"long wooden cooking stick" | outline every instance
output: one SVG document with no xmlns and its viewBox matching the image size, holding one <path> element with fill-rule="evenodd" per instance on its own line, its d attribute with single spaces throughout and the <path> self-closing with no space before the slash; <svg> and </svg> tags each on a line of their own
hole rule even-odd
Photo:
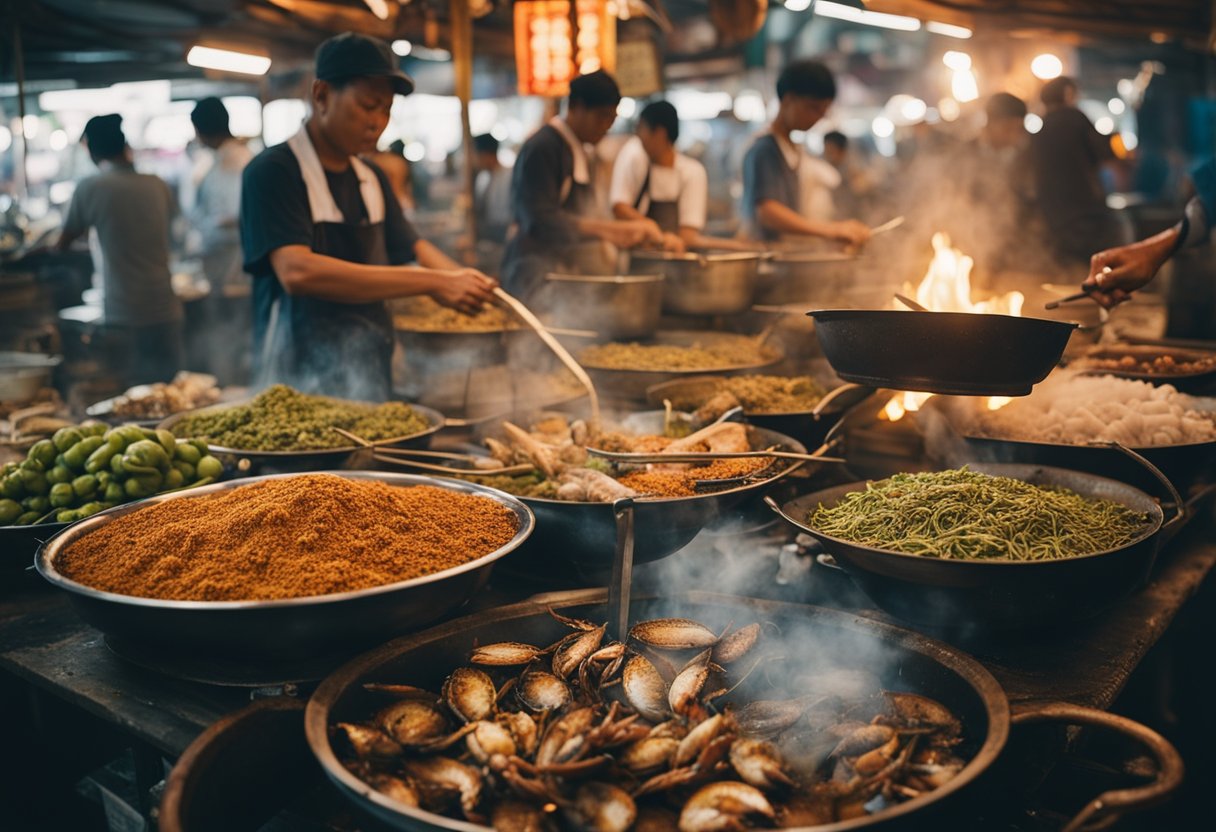
<svg viewBox="0 0 1216 832">
<path fill-rule="evenodd" d="M 587 451 L 590 455 L 599 457 L 610 461 L 642 464 L 670 462 L 674 463 L 689 462 L 709 462 L 721 459 L 767 458 L 778 458 L 843 464 L 849 461 L 843 458 L 773 450 L 760 450 L 745 452 L 731 452 L 647 453 L 613 452 L 588 446 Z"/>
<path fill-rule="evenodd" d="M 573 374 L 586 389 L 590 399 L 592 423 L 597 429 L 600 423 L 600 410 L 598 396 L 591 379 L 583 368 L 569 353 L 525 305 L 500 287 L 495 287 L 493 291 L 496 297 L 508 306 L 526 323 L 534 330 L 541 339 Z"/>
</svg>

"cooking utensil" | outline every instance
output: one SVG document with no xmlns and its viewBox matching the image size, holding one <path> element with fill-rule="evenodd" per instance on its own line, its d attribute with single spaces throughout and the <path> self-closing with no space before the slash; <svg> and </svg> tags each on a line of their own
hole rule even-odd
<svg viewBox="0 0 1216 832">
<path fill-rule="evenodd" d="M 895 293 L 894 298 L 912 311 L 927 312 L 931 311 L 916 301 L 900 293 Z"/>
<path fill-rule="evenodd" d="M 634 554 L 634 499 L 626 497 L 613 502 L 613 512 L 616 523 L 616 549 L 613 561 L 611 579 L 608 586 L 608 622 L 613 625 L 613 636 L 619 640 L 625 640 L 629 631 L 631 588 Z"/>
<path fill-rule="evenodd" d="M 512 559 L 509 565 L 513 571 L 545 575 L 571 575 L 603 585 L 608 579 L 615 551 L 616 523 L 611 503 L 574 502 L 530 497 L 519 497 L 536 515 L 536 529 L 529 541 Z M 777 470 L 767 479 L 687 497 L 661 498 L 636 498 L 633 509 L 635 538 L 634 564 L 647 563 L 667 557 L 685 547 L 701 529 L 738 504 L 805 465 L 805 461 L 791 460 L 789 465 Z M 748 429 L 751 447 L 778 447 L 803 454 L 807 449 L 795 439 L 752 425 Z M 664 414 L 661 410 L 631 415 L 634 428 L 645 433 L 661 434 Z"/>
<path fill-rule="evenodd" d="M 1096 375 L 1106 375 L 1149 382 L 1157 385 L 1168 384 L 1183 392 L 1198 393 L 1216 390 L 1216 351 L 1136 344 L 1097 344 L 1068 362 L 1068 367 L 1078 369 L 1087 374 Z M 1141 369 L 1141 362 L 1150 362 L 1168 356 L 1177 363 L 1202 362 L 1201 369 L 1183 373 Z M 1117 360 L 1129 358 L 1136 362 L 1127 368 L 1091 366 L 1092 362 Z"/>
<path fill-rule="evenodd" d="M 356 443 L 338 448 L 292 451 L 266 451 L 229 448 L 208 443 L 209 452 L 224 462 L 226 468 L 233 470 L 244 476 L 325 470 L 348 464 L 352 456 L 361 447 Z M 446 424 L 443 415 L 433 409 L 412 403 L 411 408 L 426 419 L 427 427 L 420 432 L 407 436 L 374 441 L 373 446 L 428 447 L 433 436 Z M 235 406 L 247 404 L 246 400 L 210 406 L 174 415 L 160 422 L 156 427 L 176 433 L 173 429 L 181 420 L 193 414 L 213 413 Z"/>
<path fill-rule="evenodd" d="M 496 297 L 509 306 L 522 320 L 529 325 L 556 356 L 574 375 L 587 391 L 590 403 L 592 423 L 597 425 L 600 421 L 600 413 L 599 398 L 592 379 L 583 368 L 544 326 L 538 318 L 521 302 L 500 288 L 495 286 L 494 292 Z"/>
<path fill-rule="evenodd" d="M 992 560 L 961 560 L 926 557 L 870 547 L 823 534 L 807 518 L 818 506 L 835 506 L 850 493 L 866 489 L 867 482 L 857 482 L 818 491 L 781 505 L 766 499 L 771 508 L 795 526 L 816 538 L 831 557 L 880 608 L 901 619 L 947 631 L 969 634 L 1046 628 L 1096 615 L 1124 597 L 1148 578 L 1165 530 L 1170 534 L 1184 514 L 1179 501 L 1174 517 L 1166 524 L 1162 508 L 1147 493 L 1116 481 L 1076 471 L 1033 465 L 971 464 L 971 470 L 1022 480 L 1036 485 L 1067 488 L 1088 499 L 1108 499 L 1149 516 L 1150 524 L 1138 538 L 1116 549 L 1073 558 L 1038 561 Z"/>
<path fill-rule="evenodd" d="M 558 326 L 591 331 L 602 338 L 647 338 L 658 329 L 665 279 L 663 275 L 651 274 L 581 275 L 552 273 L 547 275 L 542 295 L 535 305 L 546 312 Z"/>
<path fill-rule="evenodd" d="M 908 313 L 903 311 L 830 309 L 807 312 L 815 320 L 815 331 L 827 359 L 841 379 L 872 387 L 921 391 L 941 394 L 1018 396 L 1028 394 L 1035 383 L 1045 378 L 1058 361 L 1076 324 L 1027 317 L 949 312 Z"/>
<path fill-rule="evenodd" d="M 49 541 L 40 552 L 35 566 L 45 579 L 65 591 L 80 617 L 113 639 L 226 661 L 280 661 L 287 657 L 312 657 L 335 651 L 354 649 L 418 627 L 450 613 L 485 584 L 495 563 L 521 546 L 533 531 L 536 522 L 530 510 L 517 499 L 477 484 L 423 476 L 359 471 L 328 472 L 350 480 L 375 481 L 398 487 L 424 485 L 488 498 L 511 510 L 518 522 L 518 531 L 505 546 L 467 563 L 429 575 L 376 587 L 318 596 L 276 600 L 204 602 L 141 598 L 98 590 L 69 579 L 58 571 L 57 560 L 73 543 L 122 516 L 168 500 L 198 499 L 283 475 L 235 480 L 163 495 L 104 511 L 73 525 Z"/>
<path fill-rule="evenodd" d="M 926 433 L 928 450 L 934 451 L 936 438 L 929 419 L 940 418 L 946 431 L 941 440 L 947 453 L 957 455 L 960 445 L 967 458 L 987 462 L 1045 465 L 1081 471 L 1117 480 L 1151 493 L 1157 493 L 1159 482 L 1145 467 L 1109 445 L 1103 444 L 1072 444 L 988 437 L 978 434 L 974 418 L 969 415 L 974 400 L 934 397 L 924 404 L 918 416 L 918 422 Z M 1197 482 L 1210 478 L 1216 467 L 1216 441 L 1128 448 L 1161 471 L 1172 484 L 1184 492 Z"/>
<path fill-rule="evenodd" d="M 1090 298 L 1092 293 L 1098 290 L 1098 286 L 1093 286 L 1087 287 L 1082 285 L 1081 291 L 1052 301 L 1046 302 L 1044 305 L 1045 309 L 1050 310 L 1058 308 L 1062 305 L 1079 300 Z M 1102 275 L 1110 274 L 1112 270 L 1110 266 L 1104 266 L 1101 272 Z"/>
<path fill-rule="evenodd" d="M 1182 780 L 1182 762 L 1175 749 L 1158 734 L 1131 721 L 1088 708 L 1058 703 L 1022 703 L 1013 718 L 1006 695 L 986 668 L 954 647 L 911 631 L 849 613 L 818 607 L 691 591 L 666 598 L 631 598 L 631 622 L 670 616 L 690 617 L 717 631 L 748 621 L 769 622 L 793 652 L 787 663 L 810 672 L 837 666 L 873 672 L 884 689 L 910 691 L 938 700 L 961 719 L 971 757 L 960 773 L 937 789 L 879 813 L 821 827 L 826 830 L 889 829 L 964 828 L 986 796 L 985 786 L 977 784 L 1004 750 L 1011 724 L 1045 721 L 1097 723 L 1131 737 L 1149 750 L 1159 768 L 1156 781 L 1140 789 L 1103 794 L 1093 803 L 1112 808 L 1084 811 L 1089 821 L 1152 804 L 1174 791 Z M 330 726 L 339 721 L 358 721 L 383 704 L 383 697 L 364 689 L 365 684 L 390 680 L 438 690 L 449 670 L 464 665 L 472 646 L 506 640 L 550 645 L 570 632 L 548 612 L 594 621 L 610 620 L 604 590 L 549 594 L 477 614 L 391 642 L 352 661 L 325 679 L 308 702 L 304 726 L 311 749 L 330 779 L 351 803 L 396 830 L 460 832 L 484 832 L 488 827 L 451 819 L 403 805 L 368 786 L 342 765 L 330 741 Z"/>
<path fill-rule="evenodd" d="M 588 446 L 587 451 L 590 455 L 606 459 L 613 462 L 639 464 L 669 462 L 674 463 L 710 462 L 722 459 L 764 458 L 771 459 L 793 459 L 805 461 L 836 463 L 847 463 L 846 459 L 802 453 L 796 453 L 772 450 L 764 450 L 741 452 L 640 453 L 614 452 Z"/>
<path fill-rule="evenodd" d="M 11 402 L 26 402 L 32 400 L 42 388 L 50 386 L 52 371 L 63 361 L 60 357 L 24 352 L 0 351 L 0 401 Z"/>
<path fill-rule="evenodd" d="M 752 303 L 757 285 L 760 264 L 764 258 L 760 252 L 744 252 L 740 251 L 679 253 L 659 251 L 636 250 L 631 253 L 631 270 L 636 274 L 663 274 L 662 309 L 672 314 L 696 316 L 731 315 L 746 311 Z"/>
<path fill-rule="evenodd" d="M 755 372 L 779 362 L 783 356 L 780 350 L 773 344 L 766 347 L 770 357 L 762 357 L 751 363 L 720 367 L 701 368 L 694 370 L 669 370 L 602 368 L 584 363 L 587 372 L 595 381 L 598 388 L 607 395 L 620 400 L 638 402 L 646 401 L 646 391 L 653 386 L 676 379 L 710 374 L 725 375 L 742 375 Z M 647 343 L 680 346 L 710 343 L 720 336 L 711 331 L 684 331 L 674 330 L 659 332 Z"/>
<path fill-rule="evenodd" d="M 899 227 L 905 222 L 905 217 L 901 215 L 870 229 L 871 236 L 881 234 Z"/>
</svg>

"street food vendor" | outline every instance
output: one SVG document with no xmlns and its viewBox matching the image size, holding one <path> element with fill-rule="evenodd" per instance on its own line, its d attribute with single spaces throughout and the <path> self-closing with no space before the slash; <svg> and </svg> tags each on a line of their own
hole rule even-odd
<svg viewBox="0 0 1216 832">
<path fill-rule="evenodd" d="M 667 101 L 654 101 L 640 112 L 636 136 L 623 146 L 614 163 L 610 198 L 614 215 L 621 220 L 651 219 L 658 224 L 664 235 L 665 248 L 679 252 L 686 248 L 755 250 L 756 244 L 746 241 L 708 237 L 703 234 L 707 216 L 708 178 L 704 166 L 698 161 L 676 150 L 675 143 L 679 135 L 679 119 L 675 107 Z"/>
<path fill-rule="evenodd" d="M 496 282 L 475 269 L 462 268 L 428 241 L 419 238 L 405 218 L 382 171 L 357 157 L 373 150 L 389 119 L 394 96 L 410 94 L 414 84 L 398 67 L 397 59 L 384 41 L 348 32 L 325 41 L 317 50 L 310 116 L 297 134 L 285 143 L 264 150 L 244 171 L 240 223 L 246 269 L 253 275 L 255 372 L 258 383 L 284 382 L 306 391 L 366 400 L 384 400 L 389 397 L 393 328 L 385 300 L 424 293 L 444 305 L 471 314 L 491 298 Z"/>
<path fill-rule="evenodd" d="M 513 224 L 500 272 L 506 289 L 517 296 L 525 299 L 539 287 L 547 273 L 559 268 L 572 268 L 587 244 L 599 249 L 601 242 L 625 249 L 647 242 L 662 244 L 663 236 L 658 224 L 648 219 L 618 220 L 600 216 L 594 185 L 594 148 L 613 125 L 621 96 L 615 80 L 606 72 L 597 71 L 572 80 L 565 115 L 551 119 L 523 144 L 514 166 L 511 191 Z"/>
<path fill-rule="evenodd" d="M 742 215 L 751 236 L 764 241 L 812 237 L 840 241 L 851 247 L 859 246 L 868 240 L 871 232 L 865 224 L 855 220 L 832 221 L 810 218 L 805 207 L 809 197 L 818 187 L 815 162 L 804 147 L 791 141 L 791 132 L 809 130 L 825 115 L 836 94 L 835 80 L 825 65 L 813 60 L 800 60 L 786 66 L 777 80 L 778 112 L 768 130 L 754 141 L 744 158 Z"/>
</svg>

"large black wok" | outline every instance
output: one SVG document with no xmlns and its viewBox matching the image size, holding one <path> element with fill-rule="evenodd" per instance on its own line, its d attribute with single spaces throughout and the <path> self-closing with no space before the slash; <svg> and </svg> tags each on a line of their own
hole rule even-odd
<svg viewBox="0 0 1216 832">
<path fill-rule="evenodd" d="M 880 608 L 899 618 L 941 630 L 964 634 L 1044 628 L 1063 622 L 1093 616 L 1114 604 L 1147 579 L 1161 542 L 1163 529 L 1169 530 L 1181 520 L 1181 511 L 1165 525 L 1161 507 L 1145 493 L 1120 482 L 1079 472 L 1041 466 L 976 464 L 971 469 L 1042 485 L 1062 486 L 1089 498 L 1105 498 L 1146 514 L 1151 520 L 1139 538 L 1117 549 L 1080 557 L 1046 561 L 960 560 L 933 558 L 868 547 L 824 534 L 809 523 L 808 517 L 819 505 L 834 506 L 848 494 L 866 489 L 866 481 L 841 485 L 800 497 L 780 507 L 770 501 L 770 507 L 791 523 L 816 538 L 837 563 Z"/>
<path fill-rule="evenodd" d="M 879 310 L 830 309 L 807 312 L 815 320 L 815 331 L 826 357 L 841 379 L 868 386 L 959 395 L 1024 396 L 1056 366 L 1076 324 L 1042 319 L 989 314 Z"/>
<path fill-rule="evenodd" d="M 610 571 L 616 548 L 616 521 L 611 503 L 576 502 L 528 497 L 520 497 L 536 516 L 536 528 L 531 538 L 506 565 L 513 571 L 525 570 L 534 577 L 549 575 L 573 576 L 602 583 Z M 668 557 L 686 546 L 701 530 L 727 511 L 805 464 L 797 460 L 788 464 L 778 461 L 779 467 L 771 477 L 689 497 L 637 498 L 634 504 L 635 541 L 634 562 L 640 564 Z M 754 426 L 748 426 L 752 449 L 773 447 L 805 454 L 806 447 L 790 437 Z M 627 421 L 642 433 L 662 433 L 662 412 L 633 414 Z"/>
<path fill-rule="evenodd" d="M 452 612 L 485 585 L 495 562 L 523 544 L 535 526 L 531 512 L 519 500 L 484 486 L 422 476 L 369 472 L 328 472 L 348 479 L 375 480 L 396 486 L 427 485 L 490 498 L 516 513 L 519 531 L 504 547 L 462 565 L 418 578 L 367 589 L 295 599 L 210 602 L 152 599 L 117 594 L 91 588 L 61 575 L 56 566 L 58 555 L 78 540 L 119 517 L 166 500 L 196 499 L 262 480 L 292 475 L 236 480 L 165 495 L 104 511 L 73 525 L 47 543 L 40 552 L 35 565 L 44 578 L 69 593 L 69 599 L 82 618 L 112 638 L 140 648 L 129 652 L 143 656 L 145 647 L 216 659 L 219 663 L 308 657 L 327 653 L 361 649 L 381 639 L 419 627 Z"/>
<path fill-rule="evenodd" d="M 696 591 L 664 599 L 634 599 L 630 612 L 632 622 L 663 616 L 688 616 L 716 629 L 758 621 L 770 623 L 782 634 L 786 650 L 799 652 L 788 661 L 802 672 L 835 666 L 871 671 L 887 689 L 914 691 L 942 702 L 961 719 L 968 742 L 964 749 L 971 760 L 958 776 L 937 790 L 874 816 L 814 827 L 821 832 L 840 832 L 870 827 L 924 829 L 929 813 L 958 812 L 977 794 L 974 785 L 1002 752 L 1012 722 L 1054 720 L 1106 725 L 1129 734 L 1149 746 L 1157 758 L 1161 774 L 1155 784 L 1128 794 L 1105 793 L 1082 814 L 1124 809 L 1162 799 L 1181 782 L 1182 764 L 1175 750 L 1159 736 L 1135 723 L 1090 709 L 1055 703 L 1028 706 L 1012 720 L 1006 695 L 984 667 L 954 648 L 916 633 L 835 610 Z M 331 782 L 361 810 L 396 829 L 485 832 L 486 827 L 433 814 L 399 804 L 365 784 L 341 765 L 330 742 L 328 727 L 338 721 L 359 721 L 385 700 L 362 689 L 365 682 L 409 683 L 437 691 L 448 672 L 464 663 L 473 645 L 507 640 L 547 645 L 569 632 L 548 614 L 549 609 L 599 622 L 609 618 L 604 591 L 593 590 L 549 595 L 459 619 L 391 642 L 356 659 L 326 678 L 310 699 L 304 719 L 309 744 Z"/>
<path fill-rule="evenodd" d="M 977 461 L 1047 465 L 1083 471 L 1119 480 L 1151 493 L 1157 493 L 1157 479 L 1143 465 L 1111 445 L 1095 444 L 1083 445 L 986 437 L 971 427 L 967 412 L 975 404 L 969 399 L 934 398 L 926 402 L 916 419 L 926 436 L 926 451 L 946 457 L 957 456 L 961 445 L 966 448 L 963 456 Z M 1129 448 L 1154 465 L 1180 490 L 1185 491 L 1197 482 L 1212 478 L 1216 468 L 1216 441 Z M 937 434 L 933 419 L 941 419 L 946 429 L 945 435 Z"/>
</svg>

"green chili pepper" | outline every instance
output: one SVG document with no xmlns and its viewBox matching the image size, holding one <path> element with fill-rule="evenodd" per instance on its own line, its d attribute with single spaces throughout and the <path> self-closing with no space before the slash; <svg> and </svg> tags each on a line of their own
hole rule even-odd
<svg viewBox="0 0 1216 832">
<path fill-rule="evenodd" d="M 51 506 L 57 508 L 65 508 L 71 506 L 76 500 L 76 494 L 70 483 L 59 483 L 51 488 L 49 497 Z"/>
<path fill-rule="evenodd" d="M 102 503 L 95 501 L 91 501 L 80 506 L 76 511 L 78 512 L 80 519 L 86 518 L 104 509 Z"/>
<path fill-rule="evenodd" d="M 41 515 L 39 512 L 31 511 L 27 511 L 19 516 L 13 525 L 24 526 L 33 524 Z"/>
<path fill-rule="evenodd" d="M 108 485 L 112 478 L 112 473 L 107 469 L 100 471 L 95 474 L 97 480 L 98 488 L 103 489 Z"/>
<path fill-rule="evenodd" d="M 87 473 L 94 474 L 100 471 L 107 469 L 113 456 L 121 451 L 121 449 L 107 442 L 92 452 L 86 460 L 84 468 Z"/>
<path fill-rule="evenodd" d="M 18 473 L 30 471 L 41 473 L 45 471 L 47 466 L 44 465 L 40 460 L 27 458 L 19 463 Z"/>
<path fill-rule="evenodd" d="M 66 427 L 58 430 L 54 433 L 51 439 L 54 446 L 59 452 L 63 452 L 77 443 L 84 437 L 82 433 L 77 427 Z"/>
<path fill-rule="evenodd" d="M 121 440 L 121 447 L 124 448 L 135 442 L 140 441 L 146 438 L 142 430 L 136 426 L 130 425 L 125 425 L 113 429 L 106 434 L 107 442 L 110 442 L 113 436 Z"/>
<path fill-rule="evenodd" d="M 79 511 L 75 509 L 60 509 L 55 515 L 56 522 L 63 523 L 73 523 L 80 519 Z"/>
<path fill-rule="evenodd" d="M 48 511 L 51 507 L 49 498 L 45 496 L 32 496 L 24 499 L 21 504 L 24 511 L 29 511 L 36 512 L 40 515 Z"/>
<path fill-rule="evenodd" d="M 82 470 L 89 456 L 100 447 L 106 443 L 103 437 L 97 436 L 91 436 L 83 439 L 63 453 L 64 461 L 73 470 Z"/>
<path fill-rule="evenodd" d="M 123 486 L 126 496 L 133 499 L 140 499 L 152 496 L 160 489 L 163 479 L 159 472 L 149 474 L 133 475 L 124 482 Z"/>
<path fill-rule="evenodd" d="M 123 484 L 117 481 L 112 480 L 105 486 L 104 493 L 105 502 L 121 503 L 127 499 Z"/>
<path fill-rule="evenodd" d="M 38 460 L 46 468 L 53 466 L 57 453 L 56 447 L 51 439 L 44 439 L 35 443 L 29 450 L 27 456 L 29 458 Z"/>
<path fill-rule="evenodd" d="M 69 482 L 74 478 L 75 474 L 66 465 L 56 464 L 46 474 L 46 478 L 51 485 L 63 482 Z"/>
<path fill-rule="evenodd" d="M 0 526 L 13 524 L 23 513 L 23 508 L 21 503 L 11 499 L 0 499 Z"/>
<path fill-rule="evenodd" d="M 143 440 L 130 445 L 124 453 L 123 464 L 128 471 L 139 473 L 150 473 L 138 469 L 147 469 L 159 471 L 167 470 L 170 464 L 170 457 L 159 443 L 151 440 Z"/>
<path fill-rule="evenodd" d="M 184 440 L 177 443 L 174 454 L 176 460 L 188 463 L 192 466 L 196 465 L 204 454 L 197 447 Z"/>
<path fill-rule="evenodd" d="M 200 478 L 218 479 L 223 473 L 224 467 L 222 462 L 218 458 L 208 455 L 201 458 L 195 468 L 196 475 Z"/>
<path fill-rule="evenodd" d="M 80 425 L 80 429 L 85 436 L 104 436 L 109 430 L 109 426 L 102 422 L 92 422 Z"/>
<path fill-rule="evenodd" d="M 96 493 L 98 487 L 97 478 L 90 474 L 84 474 L 74 479 L 71 484 L 73 489 L 79 499 L 87 499 L 91 497 Z"/>
<path fill-rule="evenodd" d="M 156 438 L 166 452 L 170 459 L 175 455 L 177 444 L 176 438 L 170 431 L 156 428 L 155 432 Z"/>
<path fill-rule="evenodd" d="M 111 457 L 109 465 L 112 474 L 117 477 L 125 476 L 126 472 L 123 462 L 123 456 L 117 453 Z"/>
</svg>

